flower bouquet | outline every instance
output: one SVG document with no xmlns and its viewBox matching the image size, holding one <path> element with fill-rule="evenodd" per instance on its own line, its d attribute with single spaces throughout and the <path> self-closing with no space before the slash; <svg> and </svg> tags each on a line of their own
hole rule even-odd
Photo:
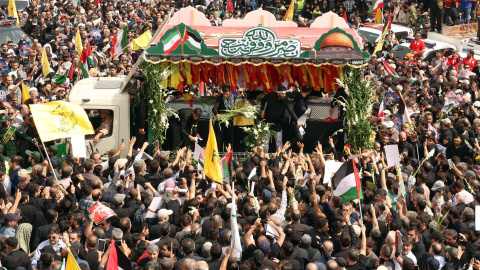
<svg viewBox="0 0 480 270">
<path fill-rule="evenodd" d="M 229 121 L 233 119 L 234 117 L 238 116 L 242 116 L 248 119 L 255 119 L 255 118 L 258 113 L 260 109 L 260 105 L 254 105 L 256 106 L 251 106 L 234 109 L 228 110 L 223 111 L 225 112 L 219 113 L 220 117 L 219 121 L 215 116 L 213 116 L 213 121 L 217 121 L 221 124 L 223 124 L 227 127 L 230 125 Z"/>
<path fill-rule="evenodd" d="M 277 132 L 271 129 L 272 124 L 264 121 L 261 121 L 256 124 L 252 126 L 244 127 L 241 128 L 247 133 L 243 141 L 245 144 L 247 151 L 253 152 L 252 151 L 257 147 L 263 145 L 265 137 L 273 135 Z"/>
</svg>

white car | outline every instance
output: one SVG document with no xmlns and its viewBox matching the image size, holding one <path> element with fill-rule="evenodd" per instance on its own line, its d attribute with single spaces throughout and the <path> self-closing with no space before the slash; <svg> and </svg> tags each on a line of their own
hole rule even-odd
<svg viewBox="0 0 480 270">
<path fill-rule="evenodd" d="M 422 40 L 425 44 L 425 52 L 423 53 L 424 61 L 428 61 L 432 59 L 435 55 L 437 51 L 443 51 L 447 49 L 457 49 L 454 45 L 444 42 L 433 40 L 427 39 Z M 393 48 L 394 52 L 394 57 L 400 57 L 402 60 L 410 50 L 410 42 L 415 39 L 411 35 L 405 38 L 406 42 L 400 44 Z"/>
<path fill-rule="evenodd" d="M 374 45 L 377 43 L 381 36 L 383 30 L 384 24 L 365 24 L 365 26 L 357 29 L 358 34 L 366 39 L 369 44 Z M 408 27 L 396 24 L 392 24 L 391 31 L 393 31 L 397 40 L 399 40 L 408 36 L 412 36 L 414 33 L 412 29 Z"/>
</svg>

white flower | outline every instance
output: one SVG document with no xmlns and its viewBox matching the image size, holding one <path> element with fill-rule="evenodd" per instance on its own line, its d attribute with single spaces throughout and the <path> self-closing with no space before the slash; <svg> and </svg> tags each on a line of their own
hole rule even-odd
<svg viewBox="0 0 480 270">
<path fill-rule="evenodd" d="M 157 109 L 153 109 L 154 114 L 156 114 L 158 112 Z"/>
<path fill-rule="evenodd" d="M 149 103 L 152 104 L 153 104 L 153 100 L 149 100 Z"/>
<path fill-rule="evenodd" d="M 258 134 L 257 130 L 254 130 L 253 133 L 254 135 L 258 135 Z"/>
<path fill-rule="evenodd" d="M 268 127 L 265 127 L 264 130 L 267 131 L 268 131 Z"/>
</svg>

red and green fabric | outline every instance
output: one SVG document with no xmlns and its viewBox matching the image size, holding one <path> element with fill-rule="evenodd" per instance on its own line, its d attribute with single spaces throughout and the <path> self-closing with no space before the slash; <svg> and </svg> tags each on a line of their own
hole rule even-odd
<svg viewBox="0 0 480 270">
<path fill-rule="evenodd" d="M 346 202 L 362 198 L 361 184 L 359 174 L 353 159 L 344 163 L 335 174 L 332 180 L 332 184 L 334 189 L 334 195 L 341 198 L 343 203 Z"/>
</svg>

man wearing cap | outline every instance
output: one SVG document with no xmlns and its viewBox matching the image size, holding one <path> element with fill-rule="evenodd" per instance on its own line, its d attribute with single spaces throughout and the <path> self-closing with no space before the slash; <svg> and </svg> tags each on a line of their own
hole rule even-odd
<svg viewBox="0 0 480 270">
<path fill-rule="evenodd" d="M 2 125 L 2 129 L 0 129 L 0 133 L 1 143 L 4 147 L 4 155 L 9 157 L 17 154 L 17 142 L 22 138 L 27 141 L 33 142 L 33 139 L 25 133 L 21 131 L 17 128 L 11 125 L 10 117 L 7 115 L 3 115 L 0 120 L 0 122 Z"/>
<path fill-rule="evenodd" d="M 139 208 L 137 204 L 130 204 L 130 207 L 126 208 L 124 208 L 125 200 L 126 195 L 118 193 L 113 196 L 113 200 L 112 201 L 115 206 L 114 212 L 117 214 L 115 220 L 111 220 L 114 222 L 114 226 L 118 227 L 119 224 L 114 221 L 119 220 L 126 217 L 132 220 L 137 209 Z M 129 192 L 129 196 L 134 194 L 131 193 L 135 193 L 136 197 L 137 200 L 141 200 L 141 198 L 139 190 L 131 189 Z"/>
<path fill-rule="evenodd" d="M 0 229 L 0 234 L 2 234 L 10 236 L 15 237 L 16 233 L 16 230 L 18 226 L 18 221 L 23 218 L 20 216 L 18 216 L 12 213 L 9 213 L 4 216 L 4 224 L 7 225 L 1 228 Z"/>
<path fill-rule="evenodd" d="M 299 128 L 302 124 L 298 119 L 298 118 L 293 110 L 291 102 L 286 98 L 287 89 L 283 86 L 279 86 L 276 92 L 272 92 L 264 96 L 261 101 L 261 118 L 266 120 L 266 122 L 272 124 L 271 129 L 277 133 L 274 136 L 276 144 L 276 148 L 283 147 L 282 136 L 283 135 L 282 128 L 282 122 L 285 116 L 285 110 L 287 110 L 292 120 L 291 121 L 297 124 Z M 270 137 L 266 137 L 264 143 L 265 153 L 269 152 Z"/>
<path fill-rule="evenodd" d="M 157 239 L 161 237 L 160 232 L 160 224 L 168 222 L 170 219 L 170 215 L 172 215 L 174 211 L 167 209 L 161 209 L 157 211 L 158 224 L 151 226 L 149 230 L 150 232 L 149 238 L 152 240 Z M 170 234 L 174 236 L 176 233 L 176 227 L 174 224 L 170 224 Z"/>
<path fill-rule="evenodd" d="M 41 152 L 35 151 L 26 150 L 25 153 L 29 158 L 28 159 L 28 163 L 25 165 L 30 165 L 27 169 L 27 170 L 31 170 L 32 167 L 37 164 L 41 165 L 42 161 L 42 157 L 40 153 Z"/>
<path fill-rule="evenodd" d="M 6 269 L 18 269 L 22 267 L 26 269 L 32 269 L 32 267 L 29 256 L 25 251 L 17 249 L 18 243 L 18 239 L 14 237 L 8 237 L 5 241 L 5 249 L 9 254 L 1 260 L 2 266 Z"/>
</svg>

